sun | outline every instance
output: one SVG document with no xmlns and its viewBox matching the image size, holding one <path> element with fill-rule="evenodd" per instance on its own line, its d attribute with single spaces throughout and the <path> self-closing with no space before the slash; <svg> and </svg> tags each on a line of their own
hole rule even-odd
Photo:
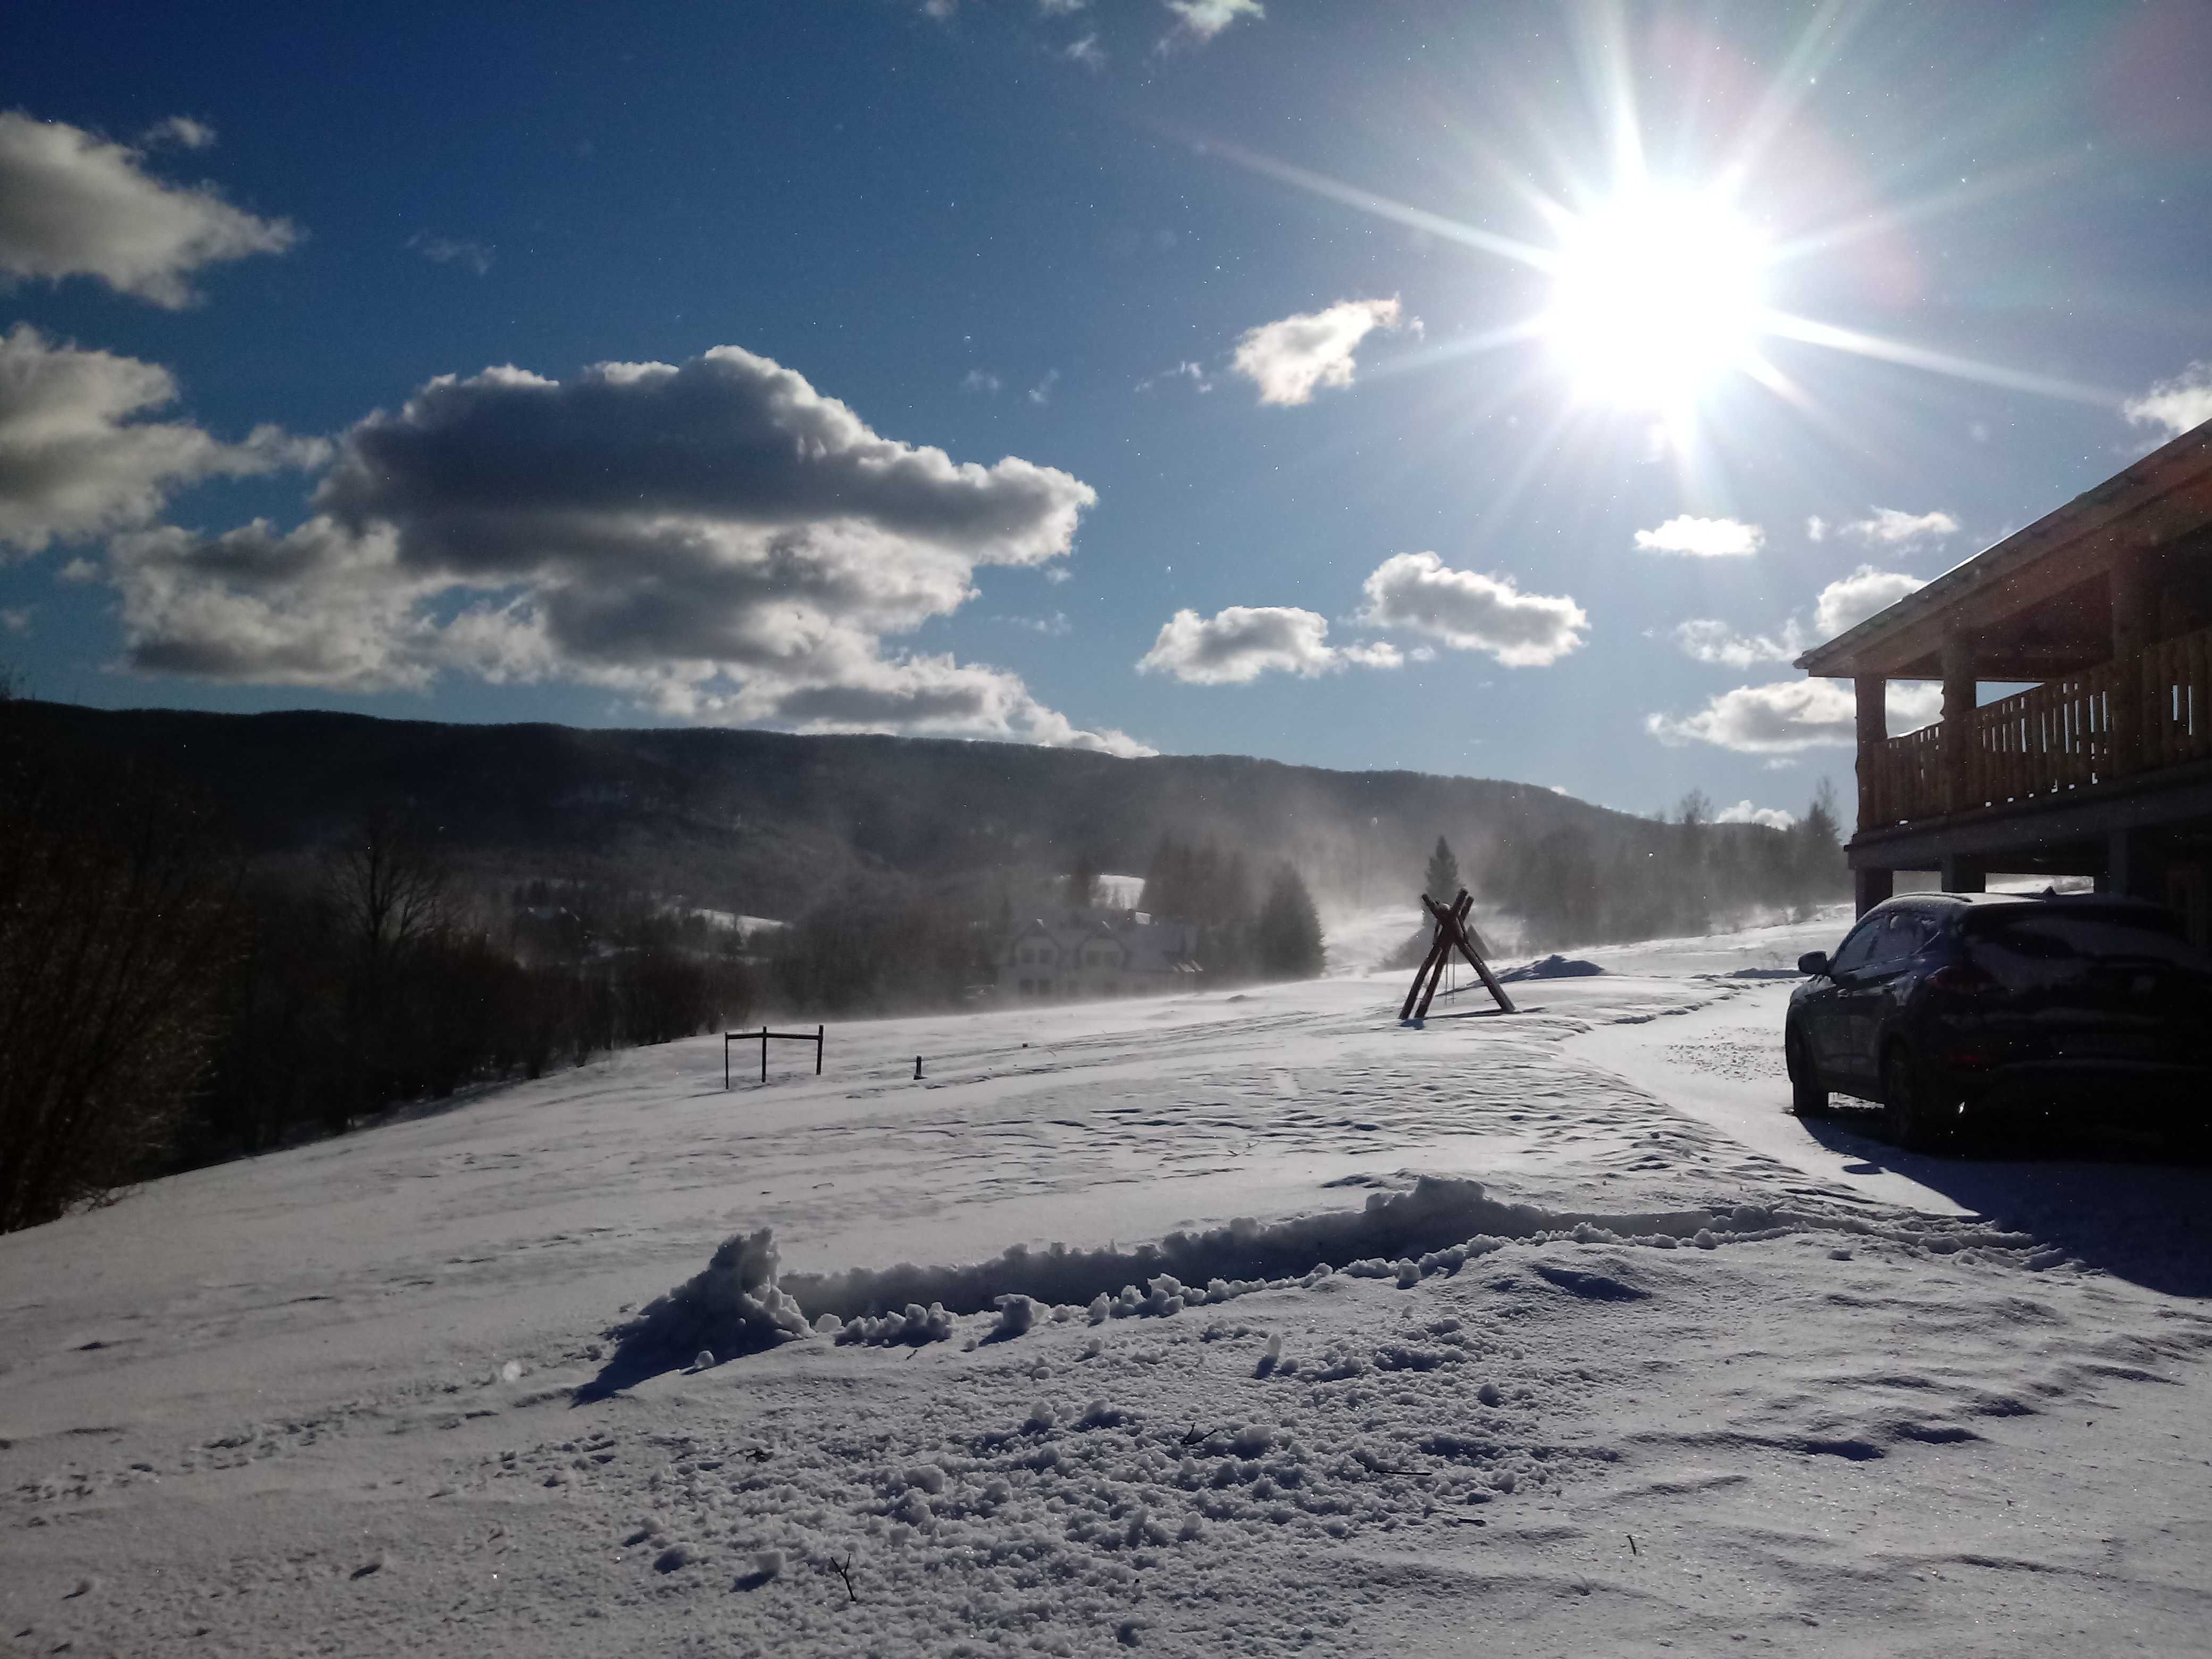
<svg viewBox="0 0 2212 1659">
<path fill-rule="evenodd" d="M 1626 195 L 1566 222 L 1553 269 L 1553 290 L 1540 329 L 1586 398 L 1630 408 L 1677 409 L 1692 404 L 1722 375 L 1745 364 L 1759 330 L 1769 250 L 1753 228 L 1726 204 L 1709 195 L 1653 189 Z"/>
</svg>

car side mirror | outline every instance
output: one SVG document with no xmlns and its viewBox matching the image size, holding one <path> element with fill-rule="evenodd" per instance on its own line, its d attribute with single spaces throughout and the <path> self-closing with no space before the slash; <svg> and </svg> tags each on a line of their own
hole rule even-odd
<svg viewBox="0 0 2212 1659">
<path fill-rule="evenodd" d="M 1804 954 L 1798 959 L 1797 967 L 1801 973 L 1809 976 L 1826 976 L 1830 971 L 1830 960 L 1825 952 L 1816 951 Z"/>
</svg>

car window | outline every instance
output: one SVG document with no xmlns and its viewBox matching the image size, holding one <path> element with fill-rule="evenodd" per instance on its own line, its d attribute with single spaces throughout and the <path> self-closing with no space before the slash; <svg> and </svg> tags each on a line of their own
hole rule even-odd
<svg viewBox="0 0 2212 1659">
<path fill-rule="evenodd" d="M 2210 965 L 2203 954 L 2157 925 L 2123 913 L 2087 913 L 2025 912 L 1994 918 L 1977 933 L 1980 942 L 2020 957 L 2053 962 L 2118 961 L 2181 966 L 2202 969 Z"/>
<path fill-rule="evenodd" d="M 1927 939 L 1931 927 L 1929 919 L 1913 911 L 1901 910 L 1886 915 L 1879 935 L 1873 943 L 1869 962 L 1871 965 L 1887 965 L 1899 962 L 1913 955 Z"/>
<path fill-rule="evenodd" d="M 1838 948 L 1831 963 L 1831 974 L 1847 972 L 1866 965 L 1887 921 L 1887 916 L 1875 916 L 1863 921 L 1846 939 Z"/>
</svg>

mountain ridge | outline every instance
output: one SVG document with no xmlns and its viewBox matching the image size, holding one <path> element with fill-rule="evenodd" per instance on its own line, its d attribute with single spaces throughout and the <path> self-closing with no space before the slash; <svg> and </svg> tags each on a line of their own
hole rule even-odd
<svg viewBox="0 0 2212 1659">
<path fill-rule="evenodd" d="M 1218 840 L 1257 856 L 1297 862 L 1319 892 L 1351 896 L 1409 885 L 1437 834 L 1477 860 L 1499 836 L 1576 828 L 1601 842 L 1640 842 L 1664 826 L 1528 783 L 1407 771 L 1349 772 L 1240 755 L 1123 757 L 1015 744 L 876 735 L 803 735 L 738 728 L 585 728 L 538 722 L 477 726 L 309 709 L 241 714 L 161 708 L 116 709 L 27 701 L 15 705 L 21 729 L 88 763 L 134 758 L 185 776 L 220 806 L 252 854 L 310 855 L 333 843 L 373 805 L 404 800 L 459 863 L 522 878 L 580 864 L 640 866 L 694 902 L 766 915 L 793 915 L 842 883 L 873 873 L 942 884 L 987 870 L 1058 870 L 1086 854 L 1100 867 L 1141 871 L 1161 836 Z"/>
</svg>

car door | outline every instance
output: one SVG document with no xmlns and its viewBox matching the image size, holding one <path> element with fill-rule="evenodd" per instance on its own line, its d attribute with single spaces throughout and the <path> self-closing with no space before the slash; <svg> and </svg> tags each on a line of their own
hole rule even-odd
<svg viewBox="0 0 2212 1659">
<path fill-rule="evenodd" d="M 1910 909 L 1885 912 L 1871 935 L 1866 957 L 1838 981 L 1837 999 L 1839 1048 L 1836 1072 L 1869 1087 L 1879 1085 L 1881 1063 L 1879 1048 L 1894 1006 L 1900 976 L 1907 973 L 1924 937 L 1923 918 Z"/>
<path fill-rule="evenodd" d="M 1881 912 L 1864 917 L 1838 947 L 1831 960 L 1827 982 L 1811 992 L 1805 1000 L 1802 1014 L 1808 1039 L 1824 1077 L 1839 1079 L 1848 1069 L 1849 1039 L 1844 1022 L 1847 1014 L 1846 986 L 1869 960 L 1886 919 Z"/>
</svg>

